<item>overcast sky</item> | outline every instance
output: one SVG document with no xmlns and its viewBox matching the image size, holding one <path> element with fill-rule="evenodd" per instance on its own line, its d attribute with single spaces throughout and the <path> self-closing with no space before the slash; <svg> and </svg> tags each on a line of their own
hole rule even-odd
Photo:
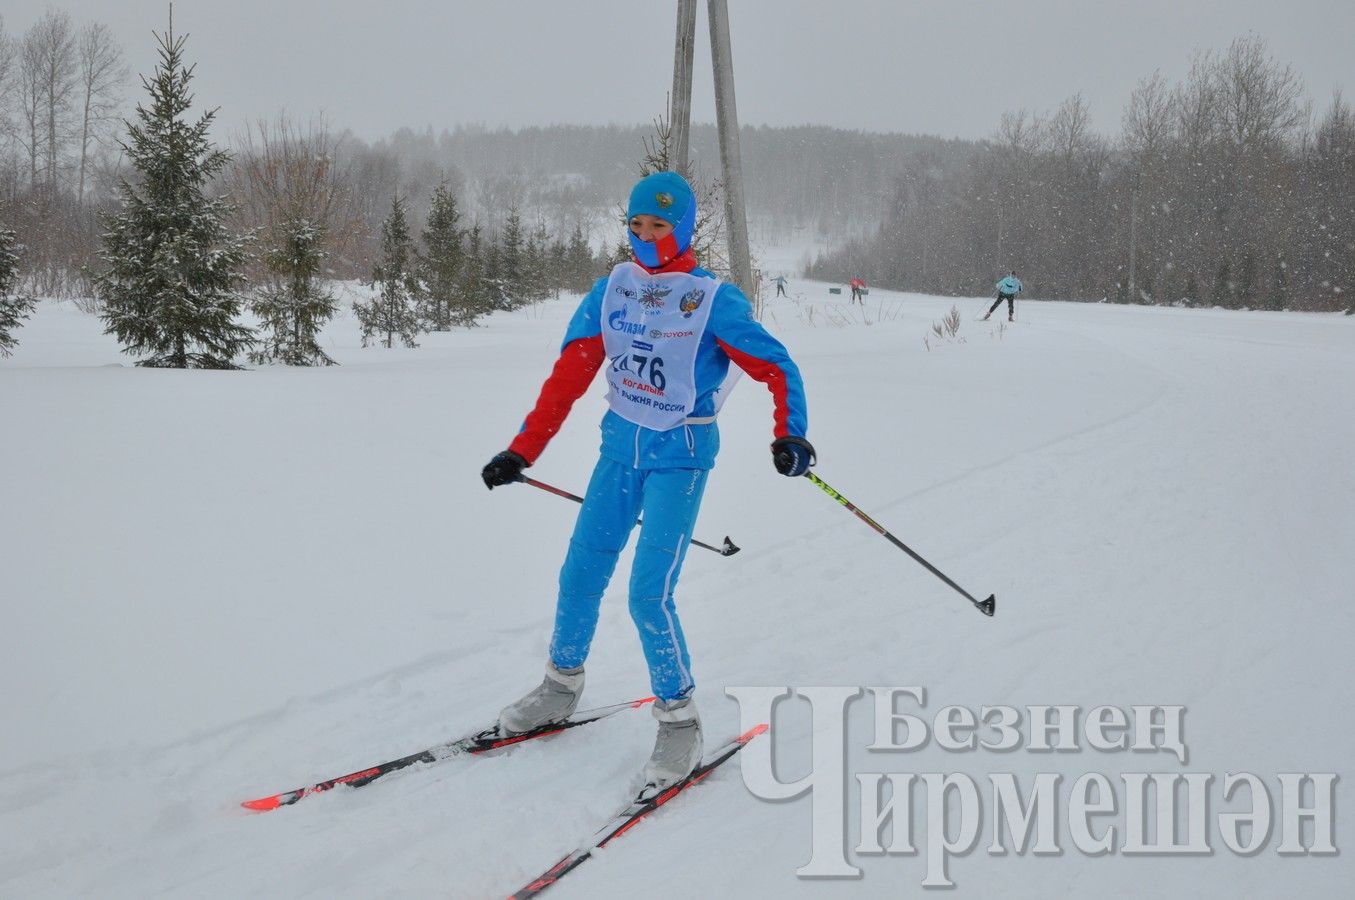
<svg viewBox="0 0 1355 900">
<path fill-rule="evenodd" d="M 1299 72 L 1319 113 L 1339 86 L 1355 100 L 1355 0 L 990 0 L 729 0 L 739 119 L 744 124 L 810 124 L 976 138 L 991 134 L 1005 109 L 1049 110 L 1079 90 L 1090 104 L 1098 131 L 1116 134 L 1125 102 L 1137 81 L 1159 68 L 1173 83 L 1185 73 L 1195 48 L 1221 48 L 1251 30 L 1265 38 L 1274 57 Z M 197 63 L 196 96 L 200 104 L 221 107 L 220 122 L 228 128 L 284 109 L 303 117 L 322 110 L 333 124 L 370 138 L 385 135 L 401 126 L 449 128 L 461 122 L 489 125 L 644 123 L 663 112 L 672 77 L 675 3 L 670 0 L 247 0 L 177 0 L 175 31 L 189 33 L 188 58 Z M 99 20 L 112 28 L 135 72 L 147 72 L 154 63 L 153 31 L 165 28 L 168 4 L 161 0 L 4 0 L 4 28 L 11 37 L 22 34 L 49 6 L 69 12 L 77 26 Z M 699 2 L 693 116 L 698 121 L 714 121 L 705 2 Z"/>
</svg>

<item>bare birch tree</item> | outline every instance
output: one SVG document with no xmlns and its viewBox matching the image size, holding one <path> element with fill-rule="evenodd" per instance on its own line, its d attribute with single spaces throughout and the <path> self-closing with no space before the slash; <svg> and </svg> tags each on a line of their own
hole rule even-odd
<svg viewBox="0 0 1355 900">
<path fill-rule="evenodd" d="M 34 32 L 31 28 L 21 41 L 18 59 L 18 70 L 15 77 L 19 106 L 20 121 L 16 133 L 17 140 L 28 161 L 28 187 L 33 189 L 38 183 L 39 161 L 44 155 L 41 137 L 42 84 L 41 77 L 41 48 Z"/>
<path fill-rule="evenodd" d="M 116 121 L 116 114 L 121 97 L 121 89 L 128 76 L 128 68 L 123 64 L 122 51 L 106 25 L 94 22 L 80 30 L 77 50 L 79 73 L 80 128 L 78 173 L 76 197 L 82 204 L 86 194 L 86 186 L 91 154 L 94 148 L 102 142 L 109 123 Z"/>
<path fill-rule="evenodd" d="M 3 16 L 0 14 L 0 143 L 0 148 L 8 154 L 9 145 L 13 141 L 15 124 L 11 118 L 11 109 L 16 89 L 17 62 L 19 49 L 17 42 L 6 33 Z"/>
<path fill-rule="evenodd" d="M 25 60 L 34 70 L 30 75 L 34 88 L 32 95 L 35 118 L 33 144 L 38 142 L 37 132 L 41 135 L 42 149 L 43 183 L 53 191 L 59 184 L 63 153 L 70 136 L 72 106 L 77 87 L 76 38 L 70 16 L 63 11 L 49 9 L 25 36 Z"/>
</svg>

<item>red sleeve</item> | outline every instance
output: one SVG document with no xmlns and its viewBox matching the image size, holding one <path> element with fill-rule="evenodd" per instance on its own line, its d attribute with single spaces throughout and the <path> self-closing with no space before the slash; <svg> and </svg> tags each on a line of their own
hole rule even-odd
<svg viewBox="0 0 1355 900">
<path fill-rule="evenodd" d="M 772 362 L 764 360 L 737 349 L 724 341 L 717 338 L 717 343 L 736 365 L 754 379 L 765 384 L 773 396 L 774 410 L 774 436 L 779 438 L 791 434 L 788 425 L 790 411 L 788 400 L 788 386 L 785 374 L 779 366 Z"/>
<path fill-rule="evenodd" d="M 525 458 L 529 465 L 533 464 L 563 424 L 574 403 L 588 387 L 606 357 L 602 338 L 599 334 L 589 337 L 579 338 L 566 345 L 543 386 L 535 406 L 527 416 L 520 432 L 510 444 L 509 449 Z"/>
</svg>

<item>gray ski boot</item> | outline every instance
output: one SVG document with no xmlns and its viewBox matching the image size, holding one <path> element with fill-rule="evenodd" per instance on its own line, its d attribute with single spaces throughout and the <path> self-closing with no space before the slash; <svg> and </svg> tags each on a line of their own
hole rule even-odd
<svg viewBox="0 0 1355 900">
<path fill-rule="evenodd" d="M 543 682 L 519 700 L 503 709 L 499 717 L 499 730 L 506 735 L 521 734 L 548 724 L 559 722 L 569 717 L 577 708 L 584 686 L 584 667 L 561 670 L 548 661 Z"/>
<path fill-rule="evenodd" d="M 653 713 L 659 723 L 654 750 L 644 769 L 645 786 L 640 795 L 647 799 L 691 774 L 701 764 L 703 749 L 703 737 L 699 714 L 691 697 L 679 700 L 654 702 Z"/>
</svg>

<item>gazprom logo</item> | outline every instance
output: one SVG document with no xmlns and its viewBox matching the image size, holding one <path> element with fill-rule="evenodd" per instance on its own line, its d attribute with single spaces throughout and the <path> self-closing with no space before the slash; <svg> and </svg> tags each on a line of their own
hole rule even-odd
<svg viewBox="0 0 1355 900">
<path fill-rule="evenodd" d="M 625 334 L 644 334 L 645 328 L 644 322 L 630 322 L 626 320 L 627 307 L 623 307 L 611 313 L 608 317 L 608 324 L 611 329 Z"/>
</svg>

